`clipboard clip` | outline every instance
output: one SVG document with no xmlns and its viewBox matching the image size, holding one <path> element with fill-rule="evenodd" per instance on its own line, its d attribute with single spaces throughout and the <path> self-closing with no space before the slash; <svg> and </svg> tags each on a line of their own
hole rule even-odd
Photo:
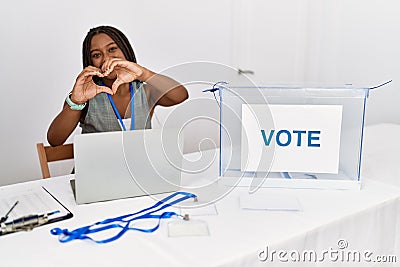
<svg viewBox="0 0 400 267">
<path fill-rule="evenodd" d="M 16 232 L 21 231 L 29 231 L 38 226 L 45 224 L 49 221 L 49 216 L 60 212 L 59 210 L 48 213 L 36 215 L 32 215 L 24 216 L 7 223 L 3 222 L 0 226 L 0 235 L 2 235 Z"/>
</svg>

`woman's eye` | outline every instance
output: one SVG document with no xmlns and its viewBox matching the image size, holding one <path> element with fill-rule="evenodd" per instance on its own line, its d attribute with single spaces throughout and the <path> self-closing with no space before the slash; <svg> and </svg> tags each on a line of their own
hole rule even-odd
<svg viewBox="0 0 400 267">
<path fill-rule="evenodd" d="M 92 53 L 92 58 L 99 58 L 101 56 L 100 53 L 94 53 L 93 55 Z"/>
<path fill-rule="evenodd" d="M 109 52 L 115 52 L 117 49 L 117 47 L 111 47 L 109 50 Z"/>
</svg>

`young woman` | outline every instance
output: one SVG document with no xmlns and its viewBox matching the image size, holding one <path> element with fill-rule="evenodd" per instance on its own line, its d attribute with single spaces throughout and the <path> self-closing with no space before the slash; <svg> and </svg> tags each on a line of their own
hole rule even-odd
<svg viewBox="0 0 400 267">
<path fill-rule="evenodd" d="M 151 128 L 151 116 L 156 105 L 171 106 L 180 103 L 189 97 L 186 88 L 171 78 L 153 72 L 137 64 L 134 52 L 126 36 L 116 28 L 109 26 L 100 26 L 90 30 L 84 40 L 83 45 L 83 70 L 78 76 L 71 92 L 67 97 L 62 110 L 53 121 L 48 129 L 47 136 L 50 145 L 55 146 L 63 144 L 79 123 L 83 133 L 87 133 Z"/>
</svg>

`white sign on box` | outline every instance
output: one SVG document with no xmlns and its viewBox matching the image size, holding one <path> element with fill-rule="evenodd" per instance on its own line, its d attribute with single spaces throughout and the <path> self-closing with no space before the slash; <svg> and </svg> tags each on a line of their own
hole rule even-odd
<svg viewBox="0 0 400 267">
<path fill-rule="evenodd" d="M 342 119 L 342 105 L 276 105 L 254 104 L 252 105 L 242 104 L 242 129 L 241 152 L 241 171 L 256 172 L 299 172 L 328 173 L 337 174 L 339 169 L 339 161 L 340 139 Z M 273 119 L 273 123 L 271 120 L 271 115 Z"/>
</svg>

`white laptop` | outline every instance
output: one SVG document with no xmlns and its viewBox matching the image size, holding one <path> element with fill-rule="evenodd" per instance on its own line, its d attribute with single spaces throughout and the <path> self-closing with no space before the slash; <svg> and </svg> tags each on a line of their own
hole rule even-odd
<svg viewBox="0 0 400 267">
<path fill-rule="evenodd" d="M 149 129 L 145 130 L 123 131 L 76 135 L 74 139 L 75 185 L 75 197 L 78 204 L 155 194 L 175 191 L 179 191 L 181 180 L 181 173 L 183 137 L 177 129 Z"/>
</svg>

